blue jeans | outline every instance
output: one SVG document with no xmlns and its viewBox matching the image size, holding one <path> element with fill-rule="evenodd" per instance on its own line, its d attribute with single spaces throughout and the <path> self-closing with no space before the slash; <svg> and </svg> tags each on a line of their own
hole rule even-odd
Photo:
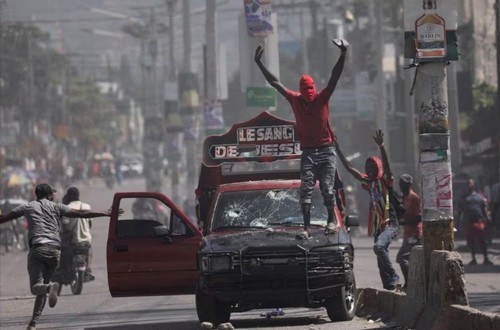
<svg viewBox="0 0 500 330">
<path fill-rule="evenodd" d="M 312 195 L 317 179 L 319 182 L 320 188 L 323 198 L 324 205 L 328 208 L 332 208 L 335 204 L 335 191 L 334 187 L 336 167 L 336 157 L 335 148 L 332 146 L 323 146 L 325 147 L 313 148 L 306 148 L 302 149 L 300 174 L 301 176 L 300 201 L 301 204 L 311 204 Z"/>
<path fill-rule="evenodd" d="M 380 275 L 384 289 L 394 290 L 399 280 L 399 276 L 397 275 L 395 270 L 392 265 L 391 261 L 389 257 L 389 252 L 388 248 L 392 241 L 397 237 L 399 230 L 398 226 L 392 225 L 388 225 L 382 230 L 376 233 L 375 236 L 373 249 L 377 257 L 377 262 L 379 270 Z"/>
<path fill-rule="evenodd" d="M 46 301 L 48 290 L 50 287 L 50 280 L 58 264 L 60 256 L 60 251 L 58 247 L 47 245 L 43 245 L 41 246 L 31 248 L 28 255 L 28 269 L 30 281 L 30 286 L 32 294 L 36 295 L 32 317 L 32 321 L 36 323 L 43 311 Z"/>
</svg>

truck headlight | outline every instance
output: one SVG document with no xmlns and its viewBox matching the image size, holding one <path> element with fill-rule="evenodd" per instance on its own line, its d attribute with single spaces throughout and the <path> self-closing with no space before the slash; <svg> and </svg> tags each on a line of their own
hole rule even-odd
<svg viewBox="0 0 500 330">
<path fill-rule="evenodd" d="M 201 259 L 201 270 L 204 271 L 209 271 L 211 272 L 228 270 L 232 269 L 232 266 L 231 257 L 227 255 L 224 255 L 220 256 L 203 256 Z"/>
</svg>

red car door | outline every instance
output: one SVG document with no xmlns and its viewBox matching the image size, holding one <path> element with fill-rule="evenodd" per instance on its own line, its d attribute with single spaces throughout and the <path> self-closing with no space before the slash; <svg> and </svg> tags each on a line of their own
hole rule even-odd
<svg viewBox="0 0 500 330">
<path fill-rule="evenodd" d="M 157 295 L 190 294 L 195 292 L 197 277 L 197 271 L 196 256 L 202 236 L 201 232 L 171 200 L 162 194 L 146 192 L 115 193 L 108 234 L 107 249 L 107 261 L 108 283 L 110 292 L 113 297 L 124 296 Z M 119 209 L 124 210 L 120 216 Z"/>
</svg>

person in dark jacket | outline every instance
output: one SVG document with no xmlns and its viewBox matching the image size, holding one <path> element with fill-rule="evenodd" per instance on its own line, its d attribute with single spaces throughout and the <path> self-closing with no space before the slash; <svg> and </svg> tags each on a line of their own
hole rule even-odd
<svg viewBox="0 0 500 330">
<path fill-rule="evenodd" d="M 484 257 L 483 264 L 486 265 L 493 265 L 492 261 L 488 258 L 488 254 L 485 237 L 485 230 L 486 226 L 489 221 L 487 206 L 487 200 L 483 195 L 476 191 L 474 179 L 468 179 L 467 192 L 461 199 L 458 206 L 459 219 L 461 219 L 465 233 L 468 247 L 469 247 L 472 255 L 472 259 L 469 265 L 477 265 L 476 254 L 476 244 L 478 245 Z"/>
</svg>

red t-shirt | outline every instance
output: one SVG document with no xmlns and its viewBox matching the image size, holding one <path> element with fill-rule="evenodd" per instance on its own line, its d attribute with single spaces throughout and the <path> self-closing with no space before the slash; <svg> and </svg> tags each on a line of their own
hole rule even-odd
<svg viewBox="0 0 500 330">
<path fill-rule="evenodd" d="M 287 98 L 294 112 L 298 137 L 302 148 L 309 147 L 318 147 L 327 145 L 333 143 L 335 140 L 334 134 L 329 123 L 329 96 L 324 88 L 316 97 L 313 102 L 309 103 L 309 107 L 307 107 L 300 93 L 292 90 L 287 90 Z"/>
<path fill-rule="evenodd" d="M 417 216 L 421 215 L 421 211 L 422 203 L 421 199 L 414 191 L 410 191 L 409 195 L 403 197 L 403 201 L 406 211 L 404 217 L 405 222 Z M 422 239 L 422 235 L 423 231 L 422 223 L 421 221 L 417 224 L 408 224 L 404 225 L 404 239 L 414 236 L 417 238 Z"/>
</svg>

